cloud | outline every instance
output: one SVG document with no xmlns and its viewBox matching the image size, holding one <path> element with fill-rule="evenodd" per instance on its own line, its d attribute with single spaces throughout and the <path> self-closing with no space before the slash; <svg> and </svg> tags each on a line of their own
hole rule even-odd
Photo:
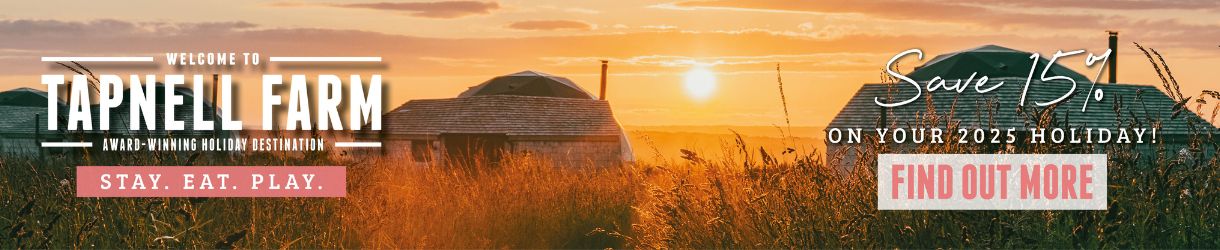
<svg viewBox="0 0 1220 250">
<path fill-rule="evenodd" d="M 562 7 L 551 5 L 542 5 L 537 7 L 538 9 L 549 10 L 556 10 L 564 12 L 580 14 L 591 15 L 600 14 L 601 11 L 593 9 L 574 7 Z"/>
<path fill-rule="evenodd" d="M 712 10 L 823 14 L 848 14 L 908 23 L 944 23 L 965 25 L 983 32 L 1011 33 L 1023 36 L 1040 36 L 1046 34 L 1065 34 L 1083 37 L 1093 37 L 1105 30 L 1129 31 L 1143 33 L 1152 40 L 1163 41 L 1176 45 L 1199 43 L 1198 38 L 1187 34 L 1213 38 L 1220 35 L 1220 25 L 1195 22 L 1199 18 L 1188 15 L 1163 15 L 1155 17 L 1142 17 L 1138 15 L 1129 15 L 1130 11 L 1145 9 L 1176 10 L 1215 9 L 1214 3 L 1187 0 L 1171 1 L 1156 1 L 1122 0 L 1116 2 L 1096 3 L 1090 1 L 1074 0 L 1060 1 L 1016 0 L 984 4 L 962 1 L 909 0 L 847 1 L 838 0 L 820 1 L 746 0 L 735 1 L 721 0 L 690 0 L 652 6 L 656 8 L 691 11 L 696 10 Z M 850 27 L 824 27 L 814 32 L 816 26 L 812 23 L 800 25 L 801 33 L 811 33 L 821 37 L 835 38 L 851 31 Z M 1054 8 L 1060 6 L 1073 7 L 1082 9 L 1067 11 L 1045 11 L 1038 8 Z M 1210 18 L 1206 12 L 1202 18 Z"/>
<path fill-rule="evenodd" d="M 663 30 L 675 30 L 679 27 L 671 25 L 670 25 L 645 25 L 640 27 L 646 29 Z"/>
<path fill-rule="evenodd" d="M 1049 14 L 1000 11 L 986 6 L 957 3 L 949 1 L 929 1 L 887 0 L 862 2 L 856 1 L 803 1 L 757 0 L 734 1 L 720 0 L 693 0 L 655 6 L 653 7 L 686 10 L 712 9 L 721 10 L 837 14 L 859 14 L 897 20 L 917 20 L 929 22 L 973 23 L 988 26 L 998 26 L 1029 25 L 1059 27 L 1066 25 L 1096 25 L 1103 18 L 1099 15 L 1085 14 Z"/>
<path fill-rule="evenodd" d="M 623 74 L 662 71 L 694 62 L 713 63 L 724 72 L 774 70 L 773 62 L 783 62 L 786 70 L 871 70 L 879 67 L 894 53 L 915 47 L 921 48 L 931 55 L 994 43 L 1018 49 L 1051 52 L 1055 49 L 1104 48 L 1104 33 L 1098 32 L 1096 40 L 1056 34 L 1041 36 L 999 33 L 865 34 L 851 32 L 826 38 L 816 38 L 808 35 L 758 30 L 723 31 L 692 31 L 658 30 L 597 34 L 590 32 L 549 36 L 438 38 L 351 30 L 306 28 L 275 28 L 239 22 L 201 23 L 133 22 L 110 20 L 80 21 L 39 20 L 0 20 L 0 74 L 31 73 L 45 72 L 46 65 L 38 62 L 37 56 L 138 55 L 156 55 L 160 53 L 209 51 L 258 52 L 264 56 L 382 56 L 394 74 L 414 76 L 495 75 L 530 67 L 555 72 L 586 72 L 597 65 L 597 60 L 607 58 L 615 61 L 616 71 Z M 1123 41 L 1138 41 L 1180 58 L 1194 53 L 1173 48 L 1215 48 L 1215 40 L 1220 38 L 1220 29 L 1200 29 L 1190 32 L 1126 32 Z M 1159 22 L 1148 22 L 1140 26 L 1178 27 Z M 1123 55 L 1134 56 L 1137 50 L 1126 49 Z M 810 30 L 819 30 L 818 25 L 807 25 Z M 1200 52 L 1199 56 L 1215 55 Z"/>
<path fill-rule="evenodd" d="M 770 55 L 732 56 L 715 56 L 697 57 L 674 55 L 651 55 L 620 58 L 586 57 L 542 57 L 541 59 L 557 65 L 590 65 L 595 64 L 602 60 L 609 60 L 617 64 L 641 66 L 672 67 L 686 68 L 695 65 L 773 65 L 777 63 L 787 63 L 822 66 L 840 66 L 872 68 L 875 63 L 860 58 L 884 58 L 892 55 L 888 53 L 848 53 L 828 52 L 826 53 Z"/>
<path fill-rule="evenodd" d="M 1220 8 L 1213 0 L 1184 0 L 1168 1 L 1134 0 L 1097 1 L 1087 0 L 1063 0 L 1059 1 L 1025 0 L 994 1 L 983 3 L 973 1 L 951 0 L 882 0 L 862 2 L 837 0 L 821 1 L 746 0 L 686 0 L 672 3 L 655 5 L 654 8 L 682 9 L 716 9 L 785 12 L 857 13 L 862 14 L 895 14 L 901 16 L 911 16 L 922 15 L 928 17 L 939 17 L 930 13 L 956 13 L 966 16 L 976 16 L 977 14 L 962 12 L 969 10 L 1011 10 L 1004 12 L 1013 13 L 1021 12 L 1023 8 L 1074 8 L 1100 10 L 1182 10 L 1215 9 Z"/>
<path fill-rule="evenodd" d="M 1017 49 L 1052 53 L 1058 49 L 1088 48 L 1091 52 L 1104 47 L 1104 32 L 1095 40 L 1056 35 L 1038 36 L 998 33 L 850 34 L 830 39 L 818 39 L 774 32 L 752 31 L 733 32 L 655 31 L 609 33 L 585 32 L 533 36 L 440 38 L 337 29 L 267 27 L 243 23 L 203 23 L 31 20 L 0 20 L 0 78 L 37 87 L 37 74 L 71 73 L 38 60 L 38 56 L 126 56 L 151 55 L 161 62 L 160 52 L 259 52 L 264 58 L 270 56 L 382 56 L 387 68 L 352 72 L 384 74 L 386 80 L 397 84 L 386 84 L 387 103 L 400 103 L 406 99 L 450 96 L 493 76 L 530 69 L 571 77 L 581 83 L 595 83 L 600 59 L 610 59 L 615 89 L 647 88 L 658 90 L 608 96 L 622 101 L 618 108 L 649 108 L 664 106 L 650 100 L 667 97 L 667 86 L 680 93 L 680 86 L 655 84 L 681 79 L 676 77 L 691 63 L 713 63 L 726 88 L 773 82 L 776 63 L 782 63 L 785 79 L 809 88 L 792 92 L 808 94 L 807 99 L 819 100 L 807 105 L 819 112 L 836 113 L 838 106 L 823 104 L 844 101 L 854 84 L 870 81 L 893 54 L 912 48 L 922 48 L 928 56 L 923 60 L 908 58 L 898 63 L 906 69 L 921 64 L 936 54 L 993 43 Z M 1220 38 L 1220 29 L 1200 29 L 1189 33 L 1125 33 L 1122 50 L 1125 79 L 1151 79 L 1154 83 L 1157 79 L 1140 55 L 1125 41 L 1140 41 L 1146 46 L 1155 47 L 1171 61 L 1175 71 L 1182 82 L 1195 83 L 1184 87 L 1203 88 L 1204 82 L 1190 79 L 1207 79 L 1207 62 L 1183 57 L 1194 53 L 1190 48 L 1205 46 L 1210 52 L 1197 52 L 1199 56 L 1215 57 L 1215 41 Z M 646 121 L 656 116 L 626 116 L 627 121 Z M 138 71 L 117 69 L 98 73 L 134 73 Z M 752 113 L 735 106 L 726 112 Z M 744 92 L 734 98 L 753 98 L 751 93 Z M 818 30 L 820 25 L 812 24 L 807 29 Z M 257 83 L 258 78 L 247 78 L 248 82 Z M 160 70 L 172 71 L 161 63 Z M 826 91 L 822 88 L 847 90 Z M 1184 88 L 1187 93 L 1198 91 Z"/>
<path fill-rule="evenodd" d="M 490 59 L 482 58 L 457 58 L 435 57 L 426 57 L 419 57 L 420 60 L 438 63 L 445 66 L 458 67 L 477 67 L 482 68 L 493 67 L 494 60 Z"/>
<path fill-rule="evenodd" d="M 1055 1 L 1035 0 L 1008 0 L 988 3 L 990 5 L 1017 7 L 1052 8 L 1076 8 L 1099 9 L 1126 10 L 1145 10 L 1168 9 L 1215 9 L 1220 7 L 1216 2 L 1209 0 L 1113 0 L 1105 1 L 1083 0 L 1059 0 Z"/>
<path fill-rule="evenodd" d="M 281 28 L 257 26 L 246 23 L 185 23 L 151 22 L 143 23 L 109 20 L 86 21 L 30 20 L 0 20 L 0 48 L 12 51 L 59 51 L 54 53 L 4 53 L 6 57 L 0 59 L 0 74 L 44 72 L 45 65 L 37 62 L 37 56 L 133 55 L 156 55 L 160 53 L 207 51 L 259 52 L 264 56 L 382 56 L 396 74 L 417 76 L 470 75 L 485 71 L 499 74 L 537 65 L 558 72 L 566 70 L 582 71 L 590 66 L 576 62 L 558 65 L 561 58 L 600 57 L 627 59 L 644 55 L 695 55 L 709 51 L 728 51 L 743 56 L 848 52 L 902 51 L 902 45 L 886 41 L 892 37 L 844 37 L 842 41 L 818 40 L 759 31 L 715 32 L 652 31 L 605 34 L 567 34 L 554 36 L 445 38 L 423 37 L 351 30 L 307 28 Z M 638 64 L 619 67 L 622 73 L 652 71 L 661 61 L 703 60 L 724 61 L 725 66 L 753 67 L 744 63 L 752 58 L 643 58 L 631 59 Z M 928 42 L 948 46 L 966 46 L 980 39 L 961 39 L 957 37 L 943 37 Z M 812 58 L 754 58 L 765 61 L 808 61 Z M 699 48 L 675 44 L 702 44 Z"/>
<path fill-rule="evenodd" d="M 501 8 L 500 4 L 494 1 L 490 2 L 472 1 L 439 1 L 435 2 L 415 2 L 395 3 L 389 2 L 367 3 L 333 4 L 325 5 L 331 7 L 368 9 L 405 12 L 408 15 L 416 17 L 448 19 L 479 15 L 486 15 Z"/>
<path fill-rule="evenodd" d="M 28 37 L 30 38 L 43 37 L 132 37 L 137 38 L 149 36 L 171 36 L 187 34 L 213 34 L 233 32 L 257 27 L 256 25 L 248 22 L 209 22 L 187 23 L 145 22 L 132 22 L 109 19 L 104 19 L 80 22 L 52 20 L 35 20 L 19 19 L 17 20 L 0 20 L 0 34 Z"/>
<path fill-rule="evenodd" d="M 524 30 L 537 30 L 541 31 L 564 30 L 589 30 L 593 29 L 593 26 L 584 22 L 572 20 L 534 20 L 530 21 L 522 21 L 510 23 L 506 27 L 511 29 Z"/>
</svg>

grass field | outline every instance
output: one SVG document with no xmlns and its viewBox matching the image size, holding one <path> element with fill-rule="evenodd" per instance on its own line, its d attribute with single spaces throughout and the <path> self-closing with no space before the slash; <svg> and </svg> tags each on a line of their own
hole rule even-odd
<svg viewBox="0 0 1220 250">
<path fill-rule="evenodd" d="M 875 207 L 875 179 L 868 163 L 849 172 L 829 170 L 819 153 L 762 153 L 749 144 L 730 144 L 729 155 L 709 159 L 695 153 L 612 168 L 590 169 L 548 165 L 537 159 L 513 158 L 499 168 L 474 172 L 400 166 L 375 160 L 361 162 L 342 157 L 286 157 L 271 155 L 250 155 L 222 163 L 202 156 L 196 165 L 349 165 L 349 196 L 345 198 L 74 198 L 73 169 L 80 159 L 55 158 L 43 163 L 15 157 L 3 157 L 0 181 L 0 223 L 4 234 L 2 248 L 198 248 L 365 247 L 390 248 L 598 248 L 607 247 L 672 248 L 953 247 L 1193 247 L 1212 248 L 1220 246 L 1220 168 L 1216 158 L 1184 161 L 1163 155 L 1139 160 L 1120 147 L 1110 148 L 1110 209 L 1106 211 L 878 211 Z M 137 165 L 184 163 L 175 157 L 150 155 L 125 157 L 121 162 Z M 972 153 L 971 149 L 956 149 L 950 153 Z"/>
<path fill-rule="evenodd" d="M 759 139 L 757 135 L 718 135 L 700 150 L 677 144 L 662 145 L 644 140 L 634 141 L 639 161 L 618 167 L 553 166 L 540 159 L 512 155 L 499 167 L 471 171 L 409 166 L 368 157 L 315 154 L 302 155 L 248 154 L 231 158 L 212 155 L 131 154 L 102 157 L 54 156 L 44 160 L 7 156 L 0 159 L 0 248 L 616 248 L 1033 248 L 1220 248 L 1220 162 L 1215 135 L 1209 132 L 1190 137 L 1189 149 L 1209 157 L 1190 157 L 1162 148 L 1146 154 L 1126 144 L 1108 145 L 1109 210 L 1099 211 L 877 211 L 876 206 L 876 153 L 892 151 L 885 144 L 863 143 L 854 168 L 845 171 L 828 168 L 842 155 L 826 155 L 808 138 Z M 73 168 L 79 165 L 340 165 L 348 167 L 348 198 L 75 198 Z M 1096 151 L 1093 145 L 1074 144 L 1056 145 L 1017 145 L 1013 152 L 1044 153 L 1080 153 Z M 919 147 L 916 153 L 995 153 L 986 145 Z M 1057 126 L 1051 121 L 1033 121 L 1048 127 Z M 655 132 L 640 135 L 662 137 Z"/>
</svg>

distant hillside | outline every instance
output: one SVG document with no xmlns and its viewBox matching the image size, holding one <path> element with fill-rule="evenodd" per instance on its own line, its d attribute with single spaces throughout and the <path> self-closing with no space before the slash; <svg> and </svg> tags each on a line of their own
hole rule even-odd
<svg viewBox="0 0 1220 250">
<path fill-rule="evenodd" d="M 788 127 L 782 126 L 725 126 L 717 125 L 695 126 L 632 126 L 628 125 L 623 128 L 628 131 L 674 132 L 689 133 L 716 134 L 732 134 L 733 130 L 745 136 L 772 137 L 784 137 L 784 133 L 790 133 L 789 136 L 808 138 L 822 138 L 824 127 L 802 126 L 792 126 L 790 132 Z"/>
<path fill-rule="evenodd" d="M 771 154 L 778 154 L 788 148 L 792 148 L 800 151 L 807 152 L 824 149 L 824 143 L 821 138 L 821 128 L 809 127 L 792 127 L 794 137 L 783 137 L 779 128 L 767 126 L 625 126 L 629 140 L 632 146 L 637 160 L 655 161 L 658 154 L 666 160 L 681 160 L 680 150 L 684 149 L 693 151 L 704 157 L 722 157 L 727 151 L 735 153 L 739 150 L 736 145 L 736 138 L 731 131 L 737 131 L 742 137 L 752 154 L 757 154 L 760 147 Z"/>
</svg>

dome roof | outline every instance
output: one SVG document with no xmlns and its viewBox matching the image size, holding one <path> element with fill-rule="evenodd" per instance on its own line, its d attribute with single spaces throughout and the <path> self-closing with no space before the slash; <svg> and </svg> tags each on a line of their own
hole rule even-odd
<svg viewBox="0 0 1220 250">
<path fill-rule="evenodd" d="M 539 72 L 529 70 L 520 72 L 496 77 L 471 88 L 465 91 L 458 96 L 460 98 L 464 97 L 494 95 L 508 95 L 531 96 L 589 99 L 595 99 L 594 97 L 567 78 L 561 77 Z"/>
<path fill-rule="evenodd" d="M 24 87 L 1 92 L 0 93 L 0 105 L 7 106 L 41 107 L 47 107 L 47 101 L 49 98 L 46 92 L 26 87 Z M 65 105 L 63 101 L 56 98 L 61 106 Z"/>
<path fill-rule="evenodd" d="M 906 75 L 916 81 L 927 81 L 938 76 L 948 80 L 957 79 L 966 79 L 977 72 L 975 79 L 984 76 L 991 78 L 1010 77 L 1017 77 L 1024 78 L 1028 76 L 1032 65 L 1030 57 L 1032 53 L 1012 49 L 995 45 L 983 46 L 947 54 L 939 55 Z M 1066 76 L 1079 81 L 1089 82 L 1087 77 L 1077 72 L 1056 63 L 1051 68 L 1046 76 Z M 1041 75 L 1042 71 L 1049 62 L 1046 55 L 1042 55 L 1038 62 L 1035 74 L 1035 80 Z"/>
</svg>

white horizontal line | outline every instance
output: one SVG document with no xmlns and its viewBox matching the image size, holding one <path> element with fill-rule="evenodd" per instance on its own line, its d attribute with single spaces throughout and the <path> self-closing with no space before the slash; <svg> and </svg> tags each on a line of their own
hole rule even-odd
<svg viewBox="0 0 1220 250">
<path fill-rule="evenodd" d="M 47 62 L 66 62 L 70 61 L 85 62 L 153 62 L 153 57 L 42 57 L 40 61 Z"/>
<path fill-rule="evenodd" d="M 42 142 L 40 147 L 92 147 L 94 143 L 88 142 Z"/>
<path fill-rule="evenodd" d="M 379 57 L 269 57 L 270 62 L 381 62 L 383 58 Z"/>
<path fill-rule="evenodd" d="M 335 147 L 381 147 L 382 142 L 335 142 Z"/>
</svg>

